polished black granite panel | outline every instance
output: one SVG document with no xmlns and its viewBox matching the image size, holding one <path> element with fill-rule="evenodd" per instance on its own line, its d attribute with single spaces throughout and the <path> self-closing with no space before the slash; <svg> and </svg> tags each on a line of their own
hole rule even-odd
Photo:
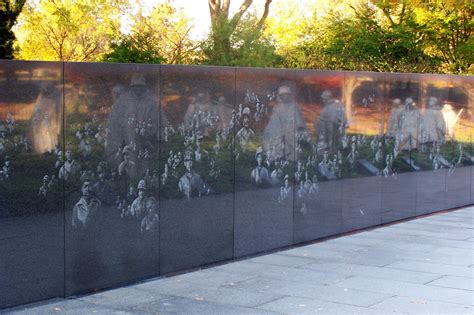
<svg viewBox="0 0 474 315">
<path fill-rule="evenodd" d="M 446 95 L 443 101 L 443 114 L 446 124 L 446 143 L 443 152 L 449 164 L 446 181 L 446 197 L 445 208 L 451 208 L 458 207 L 470 204 L 471 198 L 471 174 L 470 167 L 473 163 L 471 149 L 472 151 L 472 132 L 474 128 L 473 124 L 472 101 L 469 100 L 469 95 L 472 95 L 472 89 L 474 86 L 474 81 L 471 76 L 463 80 L 455 76 L 440 76 L 443 81 Z"/>
<path fill-rule="evenodd" d="M 421 215 L 445 209 L 446 189 L 446 181 L 448 170 L 444 169 L 440 169 L 436 170 L 428 170 L 417 172 L 417 184 L 416 207 L 416 215 Z"/>
<path fill-rule="evenodd" d="M 446 192 L 445 209 L 454 208 L 469 205 L 470 203 L 471 179 L 471 167 L 465 166 L 467 167 L 459 167 L 452 171 L 448 171 L 446 179 Z"/>
<path fill-rule="evenodd" d="M 386 149 L 384 133 L 385 74 L 381 73 L 345 72 L 344 92 L 349 124 L 346 137 L 343 142 L 342 154 L 345 159 L 345 166 L 342 175 L 343 198 L 342 203 L 342 228 L 343 232 L 370 226 L 381 224 L 382 184 L 382 178 L 387 159 L 390 153 Z"/>
<path fill-rule="evenodd" d="M 288 70 L 236 69 L 235 146 L 234 150 L 235 168 L 235 195 L 234 256 L 238 257 L 292 244 L 293 199 L 294 194 L 295 150 L 296 140 L 295 133 L 296 125 L 303 126 L 296 84 L 293 77 L 294 71 Z"/>
<path fill-rule="evenodd" d="M 415 215 L 417 184 L 417 172 L 423 170 L 423 166 L 419 162 L 418 156 L 421 148 L 420 135 L 422 108 L 420 104 L 421 86 L 419 74 L 386 74 L 385 76 L 385 91 L 384 122 L 386 162 L 384 167 L 389 169 L 383 173 L 382 188 L 382 223 L 403 219 Z"/>
<path fill-rule="evenodd" d="M 371 177 L 364 177 L 344 179 L 343 182 L 343 189 L 342 193 L 343 197 L 342 206 L 342 232 L 346 232 L 367 227 L 381 224 L 382 187 L 383 178 L 379 176 L 373 176 Z"/>
<path fill-rule="evenodd" d="M 58 173 L 65 186 L 66 276 L 66 295 L 96 290 L 159 274 L 159 223 L 161 215 L 158 202 L 159 134 L 161 117 L 159 109 L 160 66 L 65 63 L 65 119 L 64 138 L 66 145 L 65 159 L 58 167 Z"/>
<path fill-rule="evenodd" d="M 57 177 L 55 162 L 62 153 L 60 133 L 62 113 L 62 63 L 0 61 L 0 308 L 16 305 L 64 295 L 64 219 L 62 199 L 63 191 Z"/>
<path fill-rule="evenodd" d="M 233 128 L 230 128 L 235 94 L 235 68 L 212 67 L 162 66 L 161 74 L 162 80 L 161 109 L 166 119 L 162 128 L 160 143 L 161 156 L 160 171 L 160 208 L 161 212 L 160 235 L 160 273 L 172 272 L 232 258 L 233 254 L 233 226 L 234 216 L 233 209 L 234 167 L 232 155 L 233 143 Z"/>
<path fill-rule="evenodd" d="M 444 207 L 446 196 L 446 177 L 450 172 L 448 171 L 452 158 L 451 145 L 446 140 L 446 124 L 444 120 L 444 108 L 449 99 L 450 82 L 449 77 L 444 75 L 427 74 L 419 76 L 422 88 L 420 96 L 421 122 L 420 146 L 416 155 L 417 163 L 423 170 L 418 172 L 417 191 L 416 214 L 420 215 L 445 209 Z"/>
<path fill-rule="evenodd" d="M 342 219 L 341 209 L 342 201 L 342 178 L 346 163 L 343 141 L 347 138 L 348 112 L 343 93 L 344 73 L 338 73 L 307 70 L 309 71 L 297 71 L 296 76 L 304 120 L 308 131 L 309 143 L 303 143 L 299 148 L 299 161 L 303 170 L 295 188 L 294 227 L 293 238 L 295 243 L 299 243 L 330 235 L 340 234 Z"/>
</svg>

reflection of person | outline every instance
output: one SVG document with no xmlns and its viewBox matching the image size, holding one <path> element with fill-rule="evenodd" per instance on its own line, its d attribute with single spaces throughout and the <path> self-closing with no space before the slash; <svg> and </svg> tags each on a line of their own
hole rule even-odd
<svg viewBox="0 0 474 315">
<path fill-rule="evenodd" d="M 302 128 L 306 130 L 306 126 L 303 120 L 299 107 L 294 99 L 294 95 L 289 86 L 280 86 L 278 92 L 277 103 L 273 109 L 269 122 L 264 131 L 263 138 L 264 149 L 268 152 L 275 146 L 274 157 L 289 160 L 295 160 L 295 153 L 296 139 L 295 134 L 297 129 Z"/>
<path fill-rule="evenodd" d="M 31 137 L 33 150 L 37 153 L 43 153 L 52 150 L 57 142 L 60 129 L 60 121 L 61 115 L 60 98 L 52 82 L 46 82 L 41 85 L 41 91 L 36 100 L 34 112 L 32 116 L 30 128 L 30 135 Z"/>
<path fill-rule="evenodd" d="M 331 153 L 336 153 L 344 130 L 347 126 L 347 120 L 345 112 L 339 101 L 333 98 L 331 91 L 325 90 L 321 95 L 322 100 L 324 107 L 320 114 L 319 120 L 314 122 L 314 127 L 318 132 L 318 142 L 322 144 Z"/>
<path fill-rule="evenodd" d="M 218 116 L 218 113 L 214 111 L 216 110 L 210 101 L 210 96 L 208 92 L 199 92 L 195 98 L 195 101 L 189 105 L 184 117 L 184 123 L 186 130 L 192 130 L 196 132 L 200 131 L 204 136 L 208 136 L 211 127 L 211 123 L 212 119 Z"/>
<path fill-rule="evenodd" d="M 72 226 L 77 229 L 82 229 L 88 227 L 93 220 L 97 217 L 100 205 L 100 201 L 91 195 L 92 191 L 91 182 L 84 182 L 82 186 L 82 196 L 78 202 L 74 205 L 73 209 L 72 222 Z"/>
<path fill-rule="evenodd" d="M 400 98 L 396 98 L 392 100 L 392 108 L 388 122 L 387 131 L 387 136 L 390 137 L 395 137 L 397 133 L 398 127 L 398 123 L 400 114 L 404 107 L 401 102 Z"/>
<path fill-rule="evenodd" d="M 135 142 L 139 145 L 141 141 L 135 141 L 141 134 L 137 134 L 135 130 L 136 125 L 130 123 L 133 122 L 137 124 L 141 123 L 142 125 L 146 124 L 146 133 L 151 137 L 150 141 L 157 140 L 161 124 L 160 121 L 160 111 L 155 97 L 147 87 L 143 76 L 135 75 L 132 79 L 128 90 L 122 91 L 113 106 L 108 122 L 109 135 L 107 141 L 107 152 L 110 157 L 114 154 L 119 146 Z M 166 121 L 163 111 L 161 114 L 161 123 Z M 151 143 L 147 143 L 148 146 L 153 145 L 152 141 Z"/>
<path fill-rule="evenodd" d="M 456 116 L 455 110 L 454 112 L 452 105 L 448 104 L 444 104 L 443 108 L 442 109 L 442 114 L 445 122 L 445 126 L 446 134 L 450 139 L 454 138 L 454 128 L 456 124 L 460 114 L 462 113 L 462 109 Z"/>
<path fill-rule="evenodd" d="M 444 140 L 445 130 L 445 122 L 441 111 L 438 105 L 438 99 L 435 97 L 429 97 L 428 102 L 428 108 L 422 113 L 421 120 L 421 143 L 435 142 L 439 142 Z"/>
<path fill-rule="evenodd" d="M 414 98 L 408 97 L 405 100 L 405 105 L 403 110 L 401 111 L 399 119 L 397 137 L 396 142 L 397 140 L 396 147 L 400 150 L 409 150 L 418 149 L 419 139 L 419 133 L 421 116 L 419 110 L 415 106 L 413 99 Z"/>
<path fill-rule="evenodd" d="M 219 118 L 218 126 L 220 130 L 224 130 L 227 126 L 231 120 L 232 115 L 233 107 L 232 105 L 227 103 L 226 99 L 224 96 L 220 96 L 217 101 L 215 107 L 216 107 Z"/>
<path fill-rule="evenodd" d="M 257 165 L 251 172 L 251 177 L 254 182 L 259 186 L 270 184 L 271 180 L 270 179 L 269 173 L 267 168 L 263 166 L 263 160 L 264 160 L 262 147 L 261 149 L 261 147 L 257 149 L 256 156 Z"/>
<path fill-rule="evenodd" d="M 193 160 L 191 154 L 187 153 L 185 157 L 184 163 L 186 170 L 185 174 L 180 178 L 178 185 L 180 191 L 189 199 L 192 197 L 198 196 L 199 197 L 204 194 L 208 194 L 210 191 L 209 187 L 205 184 L 200 175 L 196 173 L 193 169 Z"/>
</svg>

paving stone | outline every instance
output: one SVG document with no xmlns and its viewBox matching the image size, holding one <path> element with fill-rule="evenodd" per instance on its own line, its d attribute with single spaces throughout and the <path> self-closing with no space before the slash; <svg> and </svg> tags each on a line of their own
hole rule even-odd
<svg viewBox="0 0 474 315">
<path fill-rule="evenodd" d="M 266 255 L 253 258 L 246 260 L 248 262 L 263 264 L 267 265 L 288 266 L 290 267 L 303 265 L 316 262 L 316 260 L 309 258 L 299 257 L 295 257 L 283 255 L 273 254 L 269 254 L 271 255 Z"/>
<path fill-rule="evenodd" d="M 127 310 L 123 310 L 116 308 L 109 307 L 92 304 L 76 299 L 66 300 L 60 302 L 52 303 L 45 305 L 39 305 L 34 307 L 16 311 L 9 312 L 6 314 L 17 315 L 32 315 L 55 314 L 80 315 L 87 314 L 121 315 L 125 315 L 134 314 L 133 312 Z"/>
<path fill-rule="evenodd" d="M 300 268 L 306 269 L 335 272 L 336 271 L 341 274 L 345 274 L 349 276 L 363 276 L 383 279 L 408 282 L 423 284 L 440 278 L 439 274 L 401 270 L 382 267 L 368 266 L 354 264 L 340 263 L 326 263 L 324 264 L 318 263 L 301 266 Z"/>
<path fill-rule="evenodd" d="M 429 218 L 421 218 L 416 220 L 407 222 L 402 224 L 404 224 L 410 226 L 422 227 L 426 226 L 435 227 L 448 227 L 457 228 L 470 229 L 474 229 L 474 228 L 473 224 L 469 223 L 460 223 L 462 222 L 454 223 L 450 222 L 433 220 Z"/>
<path fill-rule="evenodd" d="M 257 308 L 274 311 L 286 314 L 298 314 L 302 315 L 307 314 L 376 314 L 380 315 L 380 310 L 370 309 L 370 308 L 354 306 L 342 304 L 323 301 L 315 299 L 311 299 L 295 297 L 286 297 L 261 305 Z M 396 312 L 385 312 L 388 314 L 399 314 Z"/>
<path fill-rule="evenodd" d="M 338 242 L 350 244 L 365 245 L 369 247 L 379 247 L 388 248 L 399 251 L 414 251 L 419 252 L 421 251 L 426 252 L 430 252 L 439 247 L 440 246 L 435 245 L 412 242 L 394 240 L 390 240 L 385 238 L 381 239 L 378 239 L 373 236 L 368 236 L 356 237 L 353 236 L 349 237 L 344 237 L 331 240 L 331 242 Z"/>
<path fill-rule="evenodd" d="M 89 295 L 81 297 L 77 300 L 84 302 L 107 306 L 114 307 L 132 308 L 136 306 L 154 301 L 163 301 L 168 300 L 175 297 L 173 296 L 155 293 L 149 291 L 137 289 L 135 285 L 131 287 L 128 287 L 116 289 L 94 294 Z"/>
<path fill-rule="evenodd" d="M 467 228 L 467 226 L 473 226 L 470 224 L 460 223 L 456 223 L 457 226 L 443 225 L 434 223 L 426 222 L 420 223 L 411 221 L 409 222 L 403 223 L 395 227 L 403 229 L 413 229 L 419 231 L 424 231 L 433 232 L 440 233 L 438 232 L 449 233 L 457 233 L 462 230 L 465 234 L 471 231 L 472 233 L 471 228 Z"/>
<path fill-rule="evenodd" d="M 469 305 L 463 305 L 441 302 L 417 298 L 409 298 L 396 296 L 383 301 L 370 307 L 371 310 L 377 309 L 377 312 L 381 312 L 385 313 L 391 311 L 415 314 L 439 314 L 443 313 L 452 314 L 474 314 L 474 307 Z"/>
<path fill-rule="evenodd" d="M 206 301 L 200 297 L 193 299 L 178 297 L 167 301 L 152 302 L 138 306 L 135 310 L 141 311 L 147 314 L 200 314 L 212 315 L 233 314 L 237 315 L 246 314 L 265 315 L 267 314 L 272 315 L 279 314 L 271 311 L 227 305 Z"/>
<path fill-rule="evenodd" d="M 393 281 L 369 278 L 356 276 L 342 281 L 335 285 L 344 288 L 349 288 L 384 293 L 390 295 L 396 295 L 408 297 L 432 300 L 444 302 L 470 305 L 474 305 L 474 295 L 471 291 L 448 288 L 444 288 L 410 283 L 398 281 Z"/>
<path fill-rule="evenodd" d="M 191 291 L 175 294 L 180 296 L 196 300 L 200 300 L 238 306 L 253 307 L 281 298 L 282 295 L 269 292 L 251 292 L 230 288 L 221 287 L 217 288 L 196 288 Z"/>
<path fill-rule="evenodd" d="M 320 271 L 315 271 L 309 272 L 305 269 L 280 266 L 276 266 L 259 264 L 243 261 L 233 265 L 226 265 L 219 267 L 219 270 L 231 273 L 243 273 L 248 275 L 295 282 L 315 284 L 322 285 L 333 284 L 345 279 L 348 275 L 336 272 L 328 273 Z"/>
<path fill-rule="evenodd" d="M 219 270 L 218 267 L 213 267 L 215 268 L 206 269 L 194 272 L 183 274 L 170 278 L 170 280 L 191 282 L 197 284 L 201 284 L 207 286 L 218 286 L 223 284 L 235 282 L 240 281 L 254 277 L 256 275 L 248 275 L 241 273 L 237 273 L 235 272 L 230 274 Z M 232 266 L 232 263 L 229 265 Z"/>
<path fill-rule="evenodd" d="M 382 229 L 373 230 L 379 233 L 388 234 L 392 234 L 396 235 L 398 234 L 413 235 L 417 235 L 435 238 L 451 240 L 464 240 L 474 235 L 474 232 L 471 230 L 464 231 L 460 231 L 456 233 L 450 232 L 439 232 L 425 231 L 414 229 L 408 229 L 401 226 L 388 226 Z"/>
<path fill-rule="evenodd" d="M 474 278 L 470 277 L 465 277 L 447 276 L 443 276 L 443 277 L 428 283 L 426 284 L 436 286 L 453 288 L 473 291 L 474 289 Z M 474 295 L 474 291 L 472 294 Z"/>
<path fill-rule="evenodd" d="M 435 273 L 439 275 L 449 275 L 474 278 L 474 270 L 468 267 L 458 266 L 428 262 L 423 262 L 403 260 L 386 266 L 384 267 L 389 268 L 408 270 Z"/>
<path fill-rule="evenodd" d="M 381 250 L 384 253 L 376 253 L 368 248 L 364 248 L 363 250 L 356 250 L 352 252 L 346 251 L 344 252 L 332 250 L 327 250 L 319 251 L 317 247 L 313 248 L 302 247 L 279 253 L 283 255 L 306 257 L 324 259 L 328 261 L 345 261 L 349 263 L 365 264 L 375 266 L 382 266 L 401 260 L 401 252 Z"/>
<path fill-rule="evenodd" d="M 472 220 L 461 217 L 452 217 L 454 216 L 448 217 L 442 217 L 437 215 L 435 216 L 430 216 L 429 219 L 433 221 L 445 222 L 458 223 L 468 223 L 472 222 Z"/>
<path fill-rule="evenodd" d="M 387 294 L 373 292 L 354 289 L 350 289 L 334 286 L 327 286 L 313 285 L 305 283 L 298 283 L 292 282 L 258 277 L 240 282 L 234 284 L 232 287 L 241 290 L 260 292 L 270 292 L 283 295 L 298 297 L 312 298 L 325 301 L 341 303 L 351 305 L 367 307 L 383 300 L 391 296 Z"/>
</svg>

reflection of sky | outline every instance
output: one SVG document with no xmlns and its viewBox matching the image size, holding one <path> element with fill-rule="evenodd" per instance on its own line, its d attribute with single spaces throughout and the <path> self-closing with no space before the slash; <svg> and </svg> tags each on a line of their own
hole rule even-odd
<svg viewBox="0 0 474 315">
<path fill-rule="evenodd" d="M 35 100 L 38 94 L 41 82 L 58 80 L 58 74 L 50 69 L 35 68 L 31 70 L 19 69 L 15 70 L 16 81 L 12 83 L 19 88 L 9 87 L 1 92 L 0 105 L 0 119 L 4 120 L 9 112 L 14 114 L 16 120 L 21 121 L 30 120 L 33 113 Z M 190 72 L 185 81 L 179 80 L 180 72 L 175 73 L 176 77 L 169 77 L 164 83 L 169 84 L 163 90 L 163 106 L 178 105 L 184 111 L 192 96 L 200 89 L 196 82 L 200 82 L 211 91 L 213 102 L 221 93 L 233 94 L 233 81 L 226 71 L 213 71 L 213 80 L 202 82 L 202 72 L 198 70 Z M 391 101 L 397 94 L 398 85 L 386 86 L 389 96 L 384 100 L 378 95 L 375 106 L 366 109 L 361 106 L 361 99 L 366 92 L 374 90 L 373 85 L 368 81 L 353 91 L 352 109 L 349 118 L 350 126 L 348 133 L 375 134 L 380 133 L 382 120 L 388 121 Z M 297 87 L 297 99 L 309 130 L 313 130 L 313 122 L 318 118 L 321 107 L 320 93 L 325 89 L 331 89 L 335 94 L 336 98 L 341 99 L 341 92 L 343 88 L 343 76 L 333 74 L 319 76 L 307 75 L 296 77 Z M 436 95 L 442 104 L 446 103 L 452 104 L 456 113 L 468 104 L 468 97 L 463 87 L 451 85 L 455 82 L 435 81 L 430 80 L 427 86 L 426 96 Z M 82 76 L 79 65 L 77 70 L 71 71 L 68 75 L 69 84 L 65 87 L 68 95 L 72 84 L 100 81 L 97 86 L 105 90 L 110 89 L 118 79 L 117 75 L 110 77 L 105 69 L 98 70 L 102 75 Z M 265 76 L 269 81 L 259 79 L 256 74 L 250 81 L 255 80 L 251 85 L 247 82 L 240 82 L 238 77 L 237 106 L 242 100 L 247 86 L 253 86 L 255 92 L 263 96 L 269 90 L 276 90 L 280 84 L 282 77 L 273 77 L 266 72 Z M 474 129 L 474 123 L 471 119 L 471 112 L 465 109 L 456 127 L 456 137 L 462 141 L 470 140 L 470 131 Z M 97 94 L 101 94 L 102 105 L 112 107 L 111 91 L 104 93 L 94 90 L 88 90 L 89 98 L 97 99 Z M 0 77 L 0 87 L 8 82 L 3 68 Z M 383 114 L 377 109 L 385 105 L 385 110 Z M 127 85 L 129 81 L 122 78 L 122 84 Z M 231 97 L 227 97 L 229 103 L 233 103 Z M 106 80 L 108 84 L 104 84 L 104 77 L 111 80 Z M 176 117 L 171 121 L 176 122 L 180 117 Z M 414 85 L 409 88 L 418 90 Z M 66 101 L 71 98 L 66 95 Z M 219 82 L 218 86 L 212 82 Z M 417 105 L 422 108 L 423 103 Z M 189 85 L 188 90 L 184 85 Z M 459 81 L 456 85 L 463 82 Z"/>
</svg>

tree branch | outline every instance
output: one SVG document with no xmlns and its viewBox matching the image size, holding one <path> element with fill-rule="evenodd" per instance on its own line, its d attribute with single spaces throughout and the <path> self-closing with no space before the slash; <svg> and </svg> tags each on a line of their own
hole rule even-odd
<svg viewBox="0 0 474 315">
<path fill-rule="evenodd" d="M 230 27 L 232 31 L 235 29 L 238 23 L 242 17 L 245 12 L 247 11 L 251 4 L 252 4 L 253 0 L 245 0 L 240 7 L 238 11 L 232 18 L 230 21 Z"/>
<path fill-rule="evenodd" d="M 262 28 L 264 23 L 268 16 L 269 12 L 270 5 L 272 2 L 272 0 L 266 0 L 264 8 L 264 12 L 263 12 L 262 16 L 259 21 L 258 24 L 259 29 L 261 29 Z"/>
</svg>

